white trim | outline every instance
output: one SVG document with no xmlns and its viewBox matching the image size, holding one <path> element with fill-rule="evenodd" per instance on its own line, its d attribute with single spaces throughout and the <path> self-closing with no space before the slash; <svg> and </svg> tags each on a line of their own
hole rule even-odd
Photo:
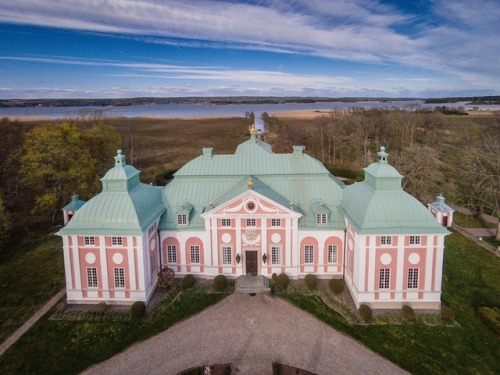
<svg viewBox="0 0 500 375">
<path fill-rule="evenodd" d="M 106 251 L 105 236 L 101 235 L 99 238 L 99 253 L 101 264 L 100 263 L 101 268 L 102 288 L 102 299 L 110 299 L 108 272 Z"/>
<path fill-rule="evenodd" d="M 432 276 L 434 272 L 432 268 L 434 253 L 434 236 L 428 236 L 427 241 L 427 246 L 425 266 L 425 271 L 424 269 L 425 274 L 424 289 L 427 290 L 431 290 L 432 285 Z"/>
<path fill-rule="evenodd" d="M 130 289 L 132 290 L 136 290 L 137 288 L 135 275 L 136 273 L 136 266 L 134 256 L 133 241 L 133 237 L 127 237 L 127 249 L 128 263 L 129 273 Z"/>
</svg>

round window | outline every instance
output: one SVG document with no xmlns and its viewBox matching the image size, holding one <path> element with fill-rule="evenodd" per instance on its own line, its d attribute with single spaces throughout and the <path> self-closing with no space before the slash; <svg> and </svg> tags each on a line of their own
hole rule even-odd
<svg viewBox="0 0 500 375">
<path fill-rule="evenodd" d="M 255 203 L 253 202 L 248 202 L 247 205 L 247 209 L 251 211 L 255 209 Z"/>
</svg>

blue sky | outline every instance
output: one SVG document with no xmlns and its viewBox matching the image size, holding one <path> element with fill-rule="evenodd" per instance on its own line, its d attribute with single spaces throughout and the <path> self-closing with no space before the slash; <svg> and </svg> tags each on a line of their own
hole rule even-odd
<svg viewBox="0 0 500 375">
<path fill-rule="evenodd" d="M 500 95 L 500 5 L 497 0 L 403 0 L 399 1 L 353 0 L 267 0 L 253 1 L 219 0 L 17 0 L 0 2 L 0 98 L 101 98 L 151 96 L 224 96 L 228 95 L 366 97 L 424 97 L 490 95 Z"/>
</svg>

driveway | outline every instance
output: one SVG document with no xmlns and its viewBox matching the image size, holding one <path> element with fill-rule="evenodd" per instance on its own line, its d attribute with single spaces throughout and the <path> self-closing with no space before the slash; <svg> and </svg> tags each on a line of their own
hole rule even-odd
<svg viewBox="0 0 500 375">
<path fill-rule="evenodd" d="M 232 362 L 233 374 L 246 374 L 259 375 L 272 374 L 272 362 L 277 361 L 322 375 L 343 374 L 407 374 L 402 369 L 350 338 L 343 335 L 307 313 L 280 299 L 261 294 L 254 297 L 244 294 L 233 294 L 220 303 L 185 321 L 145 341 L 135 344 L 121 353 L 102 363 L 88 369 L 82 374 L 162 374 L 174 374 L 191 367 L 211 364 Z"/>
</svg>

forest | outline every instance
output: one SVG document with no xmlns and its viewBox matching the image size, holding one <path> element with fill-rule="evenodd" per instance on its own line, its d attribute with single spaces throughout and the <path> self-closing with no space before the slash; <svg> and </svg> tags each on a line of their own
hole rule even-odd
<svg viewBox="0 0 500 375">
<path fill-rule="evenodd" d="M 214 146 L 216 153 L 232 153 L 238 144 L 247 139 L 251 118 L 196 119 L 108 118 L 97 112 L 81 113 L 70 120 L 19 122 L 4 118 L 0 124 L 0 249 L 26 236 L 31 237 L 54 230 L 54 225 L 61 225 L 61 210 L 75 192 L 85 201 L 101 191 L 99 180 L 113 164 L 113 157 L 119 147 L 123 148 L 130 163 L 142 171 L 142 182 L 162 185 L 168 182 L 174 172 L 188 161 L 199 155 L 203 146 Z M 305 145 L 307 153 L 321 161 L 335 175 L 343 178 L 347 184 L 363 180 L 363 168 L 375 160 L 378 147 L 385 146 L 389 155 L 389 161 L 404 177 L 404 189 L 426 204 L 432 201 L 441 192 L 448 201 L 471 208 L 478 213 L 485 212 L 498 217 L 500 212 L 500 113 L 488 112 L 468 116 L 444 113 L 439 110 L 425 111 L 390 109 L 352 109 L 332 111 L 327 115 L 311 119 L 282 118 L 261 114 L 268 130 L 263 139 L 272 145 L 274 153 L 290 152 L 292 145 Z"/>
</svg>

